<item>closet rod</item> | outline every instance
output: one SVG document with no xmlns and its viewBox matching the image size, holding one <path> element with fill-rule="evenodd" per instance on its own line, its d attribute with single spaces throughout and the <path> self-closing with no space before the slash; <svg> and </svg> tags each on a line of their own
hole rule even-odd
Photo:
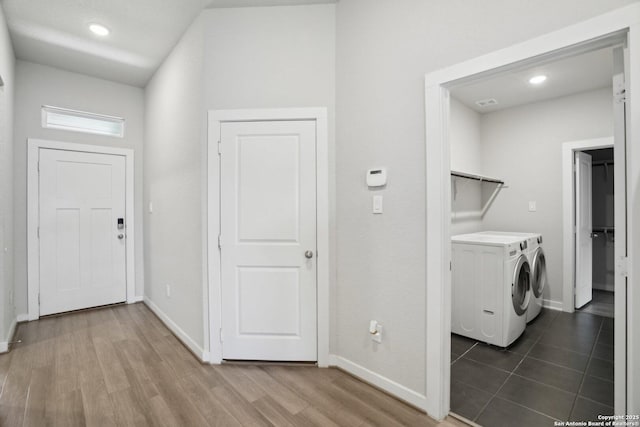
<svg viewBox="0 0 640 427">
<path fill-rule="evenodd" d="M 504 181 L 492 178 L 482 176 L 473 174 L 463 173 L 464 172 L 451 171 L 452 176 L 464 178 L 476 180 L 483 182 L 487 182 L 494 183 L 502 185 L 504 185 Z"/>
</svg>

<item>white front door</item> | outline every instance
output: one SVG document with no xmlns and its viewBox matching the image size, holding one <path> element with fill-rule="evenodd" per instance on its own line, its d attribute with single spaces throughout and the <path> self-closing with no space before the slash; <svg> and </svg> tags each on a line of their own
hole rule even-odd
<svg viewBox="0 0 640 427">
<path fill-rule="evenodd" d="M 125 240 L 125 229 L 118 229 L 118 219 L 125 219 L 125 160 L 123 156 L 48 149 L 40 149 L 39 158 L 40 315 L 44 315 L 126 301 Z"/>
<path fill-rule="evenodd" d="M 317 361 L 316 249 L 316 121 L 256 121 L 251 122 L 222 122 L 221 127 L 221 268 L 222 313 L 222 359 L 301 361 Z"/>
<path fill-rule="evenodd" d="M 592 185 L 592 163 L 590 155 L 582 152 L 575 152 L 575 159 L 576 172 L 575 177 L 576 210 L 575 214 L 576 222 L 576 274 L 575 307 L 579 308 L 591 301 L 592 297 Z"/>
</svg>

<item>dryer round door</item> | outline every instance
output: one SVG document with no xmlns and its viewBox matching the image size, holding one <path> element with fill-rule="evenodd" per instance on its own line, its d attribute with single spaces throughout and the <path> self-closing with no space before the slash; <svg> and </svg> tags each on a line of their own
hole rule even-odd
<svg viewBox="0 0 640 427">
<path fill-rule="evenodd" d="M 541 247 L 538 247 L 535 252 L 532 261 L 532 288 L 534 296 L 537 298 L 541 297 L 543 291 L 546 284 L 546 261 L 545 257 L 544 252 Z"/>
<path fill-rule="evenodd" d="M 526 313 L 530 298 L 531 274 L 530 265 L 524 255 L 521 255 L 516 263 L 513 276 L 511 293 L 513 306 L 516 314 L 520 316 Z"/>
</svg>

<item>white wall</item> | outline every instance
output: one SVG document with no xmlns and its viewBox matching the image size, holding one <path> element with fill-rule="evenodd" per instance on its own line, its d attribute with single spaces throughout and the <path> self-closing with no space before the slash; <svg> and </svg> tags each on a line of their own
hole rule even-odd
<svg viewBox="0 0 640 427">
<path fill-rule="evenodd" d="M 480 129 L 481 115 L 463 104 L 455 98 L 450 97 L 450 137 L 451 159 L 451 170 L 465 173 L 482 175 L 481 152 L 481 140 Z M 452 176 L 451 181 L 452 190 L 451 195 L 451 212 L 452 216 L 451 229 L 451 235 L 476 232 L 481 230 L 482 222 L 479 213 L 482 208 L 482 187 L 494 184 L 483 184 L 478 181 Z"/>
<path fill-rule="evenodd" d="M 13 266 L 14 250 L 13 227 L 14 222 L 13 211 L 13 143 L 14 91 L 15 84 L 14 75 L 15 62 L 14 54 L 11 44 L 2 7 L 0 5 L 0 75 L 5 85 L 0 88 L 0 308 L 3 312 L 0 316 L 0 342 L 6 342 L 10 340 L 9 334 L 12 323 L 15 319 L 14 298 L 14 270 Z"/>
<path fill-rule="evenodd" d="M 203 301 L 207 300 L 204 254 L 206 245 L 206 188 L 202 183 L 206 176 L 206 111 L 213 109 L 308 107 L 327 107 L 329 112 L 330 155 L 333 159 L 334 75 L 335 26 L 334 21 L 334 5 L 212 9 L 204 11 L 188 31 L 146 88 L 146 105 L 145 188 L 147 201 L 153 201 L 154 213 L 147 216 L 145 245 L 147 280 L 146 296 L 198 347 L 205 348 L 207 341 Z M 172 297 L 168 298 L 165 292 L 165 284 L 172 284 Z M 330 177 L 334 176 L 334 162 L 330 161 Z"/>
<path fill-rule="evenodd" d="M 424 77 L 425 73 L 520 42 L 633 2 L 633 0 L 540 0 L 438 1 L 406 0 L 401 2 L 360 0 L 345 0 L 337 3 L 336 131 L 338 264 L 337 301 L 338 353 L 382 376 L 397 382 L 419 393 L 425 393 L 425 346 L 434 344 L 425 342 L 425 204 L 432 201 L 425 201 L 424 98 Z M 373 216 L 370 212 L 371 194 L 363 184 L 364 171 L 374 165 L 388 166 L 389 183 L 385 192 L 385 214 Z M 384 323 L 385 337 L 381 346 L 374 347 L 368 337 L 367 326 L 370 318 Z"/>
<path fill-rule="evenodd" d="M 207 158 L 204 143 L 206 120 L 206 112 L 204 108 L 203 32 L 202 19 L 196 19 L 146 87 L 145 92 L 145 208 L 152 202 L 153 214 L 145 210 L 145 299 L 153 304 L 191 340 L 197 351 L 202 351 L 205 345 L 203 323 L 203 243 L 206 230 L 202 220 L 202 212 L 207 200 L 203 199 L 202 158 Z M 166 285 L 171 286 L 171 297 L 167 296 Z"/>
<path fill-rule="evenodd" d="M 483 220 L 483 229 L 530 232 L 538 232 L 543 235 L 548 275 L 548 285 L 543 297 L 562 304 L 562 250 L 563 244 L 562 215 L 562 181 L 561 144 L 566 142 L 611 136 L 613 131 L 612 116 L 612 88 L 598 90 L 527 105 L 483 115 L 481 123 L 482 147 L 482 162 L 485 173 L 503 179 L 508 187 L 502 190 Z M 537 212 L 528 212 L 528 201 L 536 201 Z"/>
<path fill-rule="evenodd" d="M 142 89 L 87 76 L 29 62 L 16 61 L 16 89 L 14 141 L 14 188 L 15 204 L 14 208 L 15 220 L 15 268 L 16 310 L 18 314 L 27 314 L 27 248 L 26 227 L 27 197 L 27 138 L 36 138 L 85 144 L 109 146 L 135 149 L 135 203 L 134 210 L 135 220 L 138 225 L 134 231 L 136 263 L 135 269 L 136 285 L 136 295 L 142 295 L 144 283 L 143 256 L 142 202 L 143 150 L 143 127 L 144 101 Z M 119 138 L 48 129 L 43 129 L 41 125 L 41 108 L 43 104 L 121 117 L 125 118 L 125 138 Z"/>
<path fill-rule="evenodd" d="M 326 107 L 328 112 L 329 191 L 330 208 L 329 218 L 333 230 L 335 223 L 335 145 L 334 140 L 335 94 L 335 5 L 331 4 L 322 5 L 245 8 L 213 9 L 203 12 L 206 23 L 206 109 Z M 330 262 L 330 279 L 331 295 L 335 297 L 335 234 L 329 235 L 332 258 Z M 330 330 L 335 331 L 335 316 L 331 316 Z M 330 344 L 331 349 L 335 349 L 335 338 Z"/>
</svg>

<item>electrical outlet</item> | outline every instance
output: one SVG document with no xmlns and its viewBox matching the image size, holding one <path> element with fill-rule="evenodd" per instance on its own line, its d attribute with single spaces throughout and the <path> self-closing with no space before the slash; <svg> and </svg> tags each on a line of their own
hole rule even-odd
<svg viewBox="0 0 640 427">
<path fill-rule="evenodd" d="M 377 343 L 381 343 L 382 341 L 382 334 L 383 326 L 379 324 L 377 324 L 377 331 L 376 333 L 371 335 L 372 342 L 373 341 Z"/>
<path fill-rule="evenodd" d="M 166 286 L 166 293 L 167 297 L 171 297 L 171 287 L 168 283 Z"/>
</svg>

